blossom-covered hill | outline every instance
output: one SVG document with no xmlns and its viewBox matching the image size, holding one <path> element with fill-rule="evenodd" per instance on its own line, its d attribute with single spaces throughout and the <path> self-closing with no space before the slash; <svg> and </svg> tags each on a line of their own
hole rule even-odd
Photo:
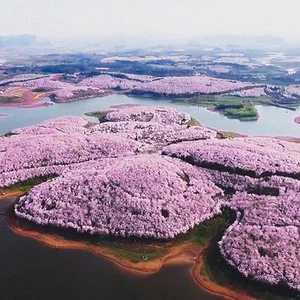
<svg viewBox="0 0 300 300">
<path fill-rule="evenodd" d="M 9 86 L 25 88 L 31 90 L 43 89 L 48 91 L 52 94 L 52 98 L 57 102 L 63 102 L 90 97 L 106 95 L 105 91 L 110 90 L 114 90 L 129 91 L 135 94 L 146 94 L 148 93 L 156 95 L 172 96 L 191 96 L 197 94 L 220 94 L 237 93 L 240 97 L 251 96 L 249 97 L 265 96 L 264 90 L 264 86 L 259 85 L 248 82 L 244 82 L 233 80 L 220 79 L 207 76 L 165 77 L 150 77 L 142 75 L 126 74 L 104 74 L 83 79 L 74 75 L 77 82 L 65 82 L 60 74 L 55 74 L 47 77 L 37 78 L 22 80 L 19 77 L 9 82 Z"/>
<path fill-rule="evenodd" d="M 179 158 L 192 164 L 209 170 L 213 182 L 231 195 L 224 198 L 222 206 L 233 208 L 237 213 L 237 221 L 228 228 L 219 244 L 221 252 L 228 263 L 235 267 L 244 275 L 269 284 L 283 284 L 300 291 L 300 278 L 299 274 L 300 262 L 300 241 L 299 237 L 300 215 L 300 203 L 299 199 L 300 185 L 300 145 L 267 138 L 238 138 L 231 140 L 214 140 L 186 142 L 165 147 L 163 153 L 170 156 Z"/>
<path fill-rule="evenodd" d="M 159 238 L 172 238 L 179 234 L 184 233 L 196 225 L 220 212 L 214 196 L 221 192 L 211 181 L 207 180 L 205 174 L 199 169 L 174 159 L 168 159 L 158 155 L 148 154 L 110 160 L 97 162 L 87 165 L 83 165 L 77 170 L 68 172 L 56 179 L 42 184 L 32 189 L 29 194 L 21 199 L 16 207 L 17 215 L 33 221 L 39 224 L 44 224 L 77 229 L 78 232 L 87 232 L 93 234 L 111 235 L 127 237 L 129 236 Z"/>
<path fill-rule="evenodd" d="M 146 81 L 133 79 L 123 79 L 115 78 L 110 75 L 102 75 L 85 79 L 79 83 L 85 86 L 101 88 L 118 88 L 122 90 L 131 90 L 137 92 L 146 93 L 148 92 L 157 94 L 174 95 L 191 95 L 199 93 L 204 94 L 212 94 L 216 93 L 219 94 L 239 90 L 256 88 L 257 86 L 251 83 L 247 83 L 231 80 L 220 79 L 207 76 L 172 77 L 155 78 Z"/>
<path fill-rule="evenodd" d="M 164 148 L 164 153 L 173 157 L 181 158 L 198 166 L 239 174 L 246 175 L 253 177 L 263 177 L 273 175 L 282 175 L 286 177 L 290 177 L 300 179 L 300 158 L 299 145 L 269 138 L 238 138 L 226 140 L 209 140 L 201 142 L 187 142 L 174 145 Z"/>
<path fill-rule="evenodd" d="M 49 225 L 94 234 L 128 237 L 169 239 L 185 233 L 205 220 L 222 213 L 222 208 L 228 207 L 236 211 L 237 219 L 226 231 L 219 244 L 220 251 L 229 264 L 236 268 L 245 276 L 274 285 L 282 284 L 300 292 L 300 237 L 300 206 L 299 202 L 300 184 L 300 145 L 270 138 L 248 137 L 229 139 L 217 139 L 217 132 L 199 125 L 189 126 L 190 116 L 168 107 L 122 106 L 108 112 L 104 118 L 106 122 L 93 125 L 78 117 L 63 117 L 13 131 L 11 137 L 0 137 L 0 187 L 8 186 L 33 178 L 48 175 L 56 175 L 56 177 L 34 187 L 18 201 L 15 207 L 16 215 L 41 225 Z"/>
</svg>

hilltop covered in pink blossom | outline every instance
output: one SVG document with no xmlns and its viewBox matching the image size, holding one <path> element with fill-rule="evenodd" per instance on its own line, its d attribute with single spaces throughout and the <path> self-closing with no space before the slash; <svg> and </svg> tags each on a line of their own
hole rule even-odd
<svg viewBox="0 0 300 300">
<path fill-rule="evenodd" d="M 219 243 L 221 252 L 227 261 L 244 275 L 266 283 L 274 285 L 279 284 L 287 285 L 293 289 L 300 291 L 300 276 L 299 272 L 300 264 L 299 240 L 300 212 L 300 208 L 298 196 L 300 191 L 299 181 L 293 183 L 292 189 L 285 188 L 278 196 L 270 196 L 250 194 L 245 192 L 239 192 L 234 195 L 229 206 L 240 212 L 237 220 L 227 231 Z M 280 185 L 284 187 L 283 181 Z"/>
<path fill-rule="evenodd" d="M 188 125 L 189 116 L 174 109 L 162 107 L 122 106 L 105 114 L 106 122 L 93 125 L 78 117 L 65 117 L 47 121 L 37 125 L 15 130 L 11 137 L 0 137 L 0 187 L 9 186 L 28 179 L 48 175 L 55 175 L 56 177 L 32 188 L 15 206 L 17 216 L 39 224 L 73 229 L 77 232 L 122 237 L 169 239 L 185 233 L 205 220 L 222 213 L 223 207 L 236 211 L 237 219 L 226 231 L 219 244 L 220 251 L 224 258 L 244 276 L 273 285 L 283 285 L 300 292 L 299 259 L 300 240 L 299 236 L 300 216 L 299 194 L 300 190 L 300 145 L 271 138 L 246 137 L 230 139 L 218 139 L 215 131 L 199 125 L 193 126 Z"/>
<path fill-rule="evenodd" d="M 65 171 L 80 163 L 110 157 L 120 157 L 128 155 L 133 155 L 138 152 L 143 152 L 144 146 L 136 141 L 109 134 L 100 133 L 91 135 L 87 135 L 80 133 L 69 134 L 59 133 L 46 133 L 37 135 L 27 134 L 13 135 L 10 137 L 0 137 L 0 187 L 9 186 L 35 177 L 53 174 L 60 174 Z"/>
<path fill-rule="evenodd" d="M 198 166 L 254 177 L 260 177 L 280 174 L 289 177 L 295 177 L 300 179 L 300 152 L 299 145 L 287 142 L 269 138 L 237 138 L 221 140 L 217 139 L 176 144 L 164 148 L 163 152 L 169 156 L 181 158 Z"/>
<path fill-rule="evenodd" d="M 216 138 L 217 132 L 213 130 L 199 125 L 197 126 L 184 126 L 176 124 L 171 125 L 169 124 L 164 124 L 153 122 L 143 122 L 119 121 L 117 122 L 107 122 L 95 125 L 89 129 L 90 133 L 104 132 L 105 133 L 111 133 L 115 135 L 119 135 L 123 137 L 145 143 L 161 145 L 166 145 L 179 142 L 213 138 Z"/>
<path fill-rule="evenodd" d="M 238 91 L 234 91 L 227 94 L 229 95 L 243 97 L 260 97 L 267 96 L 266 92 L 264 87 L 254 87 L 254 88 L 240 90 Z"/>
<path fill-rule="evenodd" d="M 105 120 L 114 122 L 119 121 L 127 121 L 156 122 L 162 124 L 179 124 L 181 125 L 186 124 L 190 121 L 191 117 L 187 113 L 181 112 L 173 108 L 169 107 L 165 107 L 153 106 L 154 107 L 146 106 L 142 106 L 139 105 L 135 106 L 122 106 L 119 110 L 118 106 L 115 110 L 109 111 L 105 116 Z"/>
<path fill-rule="evenodd" d="M 299 266 L 300 258 L 299 247 L 300 206 L 298 197 L 300 190 L 300 147 L 296 144 L 268 138 L 237 138 L 230 140 L 208 140 L 182 143 L 165 147 L 162 153 L 181 159 L 199 167 L 206 169 L 210 175 L 210 179 L 226 193 L 230 193 L 221 201 L 223 207 L 229 207 L 237 212 L 237 220 L 226 231 L 219 244 L 221 253 L 230 265 L 234 266 L 245 276 L 266 283 L 274 285 L 280 284 L 288 286 L 293 289 L 300 291 L 300 285 Z"/>
<path fill-rule="evenodd" d="M 148 92 L 156 94 L 172 95 L 203 94 L 219 94 L 247 88 L 255 88 L 256 86 L 251 83 L 246 83 L 237 81 L 221 79 L 205 76 L 175 77 L 152 78 L 153 80 L 144 81 L 140 80 L 133 80 L 137 78 L 135 76 L 132 80 L 116 78 L 109 75 L 101 75 L 94 77 L 85 79 L 79 84 L 93 87 L 104 88 L 117 88 L 123 90 L 130 90 L 142 93 L 142 92 L 147 93 Z"/>
<path fill-rule="evenodd" d="M 16 129 L 12 131 L 12 134 L 20 134 L 24 135 L 27 134 L 31 135 L 44 134 L 52 134 L 67 133 L 71 134 L 76 133 L 84 133 L 88 125 L 87 121 L 79 117 L 73 116 L 65 116 L 59 118 L 47 120 L 39 124 L 34 125 Z"/>
<path fill-rule="evenodd" d="M 119 159 L 106 163 L 100 170 L 96 167 L 72 171 L 50 182 L 44 183 L 32 189 L 27 196 L 21 198 L 16 208 L 17 215 L 41 224 L 75 229 L 79 232 L 87 232 L 93 234 L 155 238 L 172 238 L 179 234 L 187 232 L 191 228 L 221 211 L 213 198 L 221 191 L 212 182 L 208 181 L 199 169 L 176 160 L 168 159 L 155 155 L 140 155 L 136 157 L 128 157 L 124 159 Z M 70 192 L 77 197 L 69 197 Z M 198 201 L 200 196 L 203 201 Z"/>
<path fill-rule="evenodd" d="M 93 87 L 81 85 L 75 85 L 67 82 L 61 81 L 59 75 L 52 75 L 50 76 L 27 81 L 16 81 L 10 84 L 14 86 L 20 86 L 32 89 L 33 90 L 40 89 L 44 89 L 49 91 L 48 95 L 53 95 L 52 97 L 58 102 L 65 102 L 74 100 L 82 98 L 85 98 L 93 96 L 100 96 L 103 94 L 107 94 L 103 90 L 96 87 Z"/>
<path fill-rule="evenodd" d="M 33 90 L 39 89 L 43 89 L 51 93 L 52 97 L 58 102 L 63 102 L 95 96 L 100 96 L 111 90 L 119 90 L 139 94 L 145 94 L 150 93 L 159 96 L 177 96 L 203 94 L 217 94 L 236 93 L 242 96 L 243 93 L 254 96 L 263 94 L 263 91 L 256 84 L 231 80 L 222 79 L 206 76 L 167 77 L 156 77 L 143 75 L 127 74 L 110 73 L 87 78 L 82 80 L 78 76 L 75 83 L 67 82 L 62 79 L 61 75 L 57 74 L 47 76 L 33 77 L 22 80 L 18 80 L 19 76 L 6 83 L 12 86 L 25 88 Z"/>
</svg>

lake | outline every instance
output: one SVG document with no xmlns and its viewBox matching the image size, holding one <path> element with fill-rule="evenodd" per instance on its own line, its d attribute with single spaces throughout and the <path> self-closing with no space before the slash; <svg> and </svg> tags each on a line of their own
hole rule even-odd
<svg viewBox="0 0 300 300">
<path fill-rule="evenodd" d="M 300 137 L 300 125 L 295 123 L 293 120 L 295 117 L 300 115 L 300 110 L 292 111 L 271 106 L 257 106 L 260 117 L 258 121 L 244 122 L 234 119 L 229 119 L 219 114 L 200 107 L 172 103 L 170 100 L 164 99 L 138 98 L 129 97 L 116 94 L 100 98 L 96 98 L 66 103 L 56 104 L 51 106 L 26 109 L 19 109 L 11 107 L 0 107 L 0 113 L 7 113 L 8 117 L 0 117 L 0 134 L 3 134 L 16 128 L 35 124 L 47 119 L 53 118 L 66 115 L 84 116 L 84 112 L 90 111 L 107 109 L 112 105 L 123 104 L 121 103 L 152 105 L 169 105 L 188 113 L 201 122 L 203 125 L 217 129 L 237 132 L 249 135 L 289 136 Z M 95 118 L 84 117 L 94 121 Z"/>
<path fill-rule="evenodd" d="M 50 299 L 81 300 L 99 299 L 112 300 L 146 300 L 150 299 L 179 300 L 219 300 L 224 298 L 209 294 L 200 288 L 194 281 L 191 275 L 191 265 L 165 265 L 160 272 L 152 275 L 135 275 L 120 268 L 106 259 L 94 255 L 86 251 L 49 248 L 32 239 L 16 235 L 8 227 L 0 215 L 0 300 L 46 300 Z M 124 103 L 154 105 L 169 105 L 189 113 L 204 125 L 218 129 L 238 132 L 251 135 L 286 135 L 300 137 L 300 125 L 293 123 L 294 117 L 300 115 L 300 111 L 289 111 L 275 107 L 261 106 L 257 107 L 261 118 L 254 122 L 241 122 L 237 120 L 232 120 L 206 109 L 192 106 L 175 104 L 168 100 L 161 100 L 127 97 L 123 95 L 111 95 L 103 98 L 97 98 L 30 109 L 4 108 L 0 106 L 0 113 L 8 113 L 7 117 L 0 118 L 0 135 L 16 128 L 35 124 L 44 120 L 65 115 L 83 116 L 83 112 L 108 109 L 112 105 Z M 0 211 L 11 204 L 14 198 L 0 202 Z M 85 118 L 95 121 L 95 118 Z"/>
<path fill-rule="evenodd" d="M 169 300 L 220 300 L 224 298 L 209 294 L 201 289 L 194 281 L 190 273 L 192 265 L 166 265 L 158 273 L 151 275 L 135 275 L 120 268 L 111 262 L 105 259 L 83 250 L 67 250 L 50 248 L 30 238 L 20 236 L 12 232 L 0 215 L 0 300 L 51 300 L 55 299 L 74 300 L 91 300 L 95 299 L 114 300 L 156 300 L 160 299 Z M 0 200 L 0 211 L 9 206 L 15 200 L 12 198 L 7 200 Z"/>
</svg>

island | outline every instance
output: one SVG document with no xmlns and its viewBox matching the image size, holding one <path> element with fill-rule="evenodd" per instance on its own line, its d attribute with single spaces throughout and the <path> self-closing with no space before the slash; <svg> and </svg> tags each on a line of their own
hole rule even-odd
<svg viewBox="0 0 300 300">
<path fill-rule="evenodd" d="M 299 116 L 295 118 L 294 121 L 295 123 L 300 124 L 300 116 Z"/>
<path fill-rule="evenodd" d="M 32 237 L 52 247 L 74 248 L 85 249 L 104 256 L 129 269 L 140 272 L 157 272 L 166 261 L 184 254 L 187 259 L 195 261 L 192 273 L 197 282 L 209 291 L 234 299 L 254 299 L 267 296 L 271 299 L 287 299 L 300 296 L 299 224 L 300 220 L 298 195 L 300 191 L 300 144 L 267 137 L 230 137 L 203 126 L 188 114 L 169 107 L 155 106 L 132 106 L 121 105 L 99 114 L 100 123 L 91 123 L 81 118 L 68 116 L 45 121 L 39 124 L 17 129 L 0 138 L 0 187 L 4 197 L 16 192 L 19 197 L 16 202 L 5 214 L 6 221 L 16 233 Z"/>
</svg>

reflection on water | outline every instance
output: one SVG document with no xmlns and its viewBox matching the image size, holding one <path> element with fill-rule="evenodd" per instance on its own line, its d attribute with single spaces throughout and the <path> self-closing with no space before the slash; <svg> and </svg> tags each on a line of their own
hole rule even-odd
<svg viewBox="0 0 300 300">
<path fill-rule="evenodd" d="M 169 300 L 221 300 L 222 298 L 206 293 L 195 283 L 190 273 L 191 265 L 172 265 L 164 266 L 160 272 L 152 275 L 135 275 L 119 268 L 111 262 L 86 251 L 78 250 L 66 250 L 49 248 L 32 239 L 16 235 L 7 226 L 0 215 L 0 300 L 52 300 L 56 299 L 73 300 L 90 300 L 94 299 L 117 300 L 156 300 L 160 299 Z M 12 203 L 13 199 L 0 201 L 0 210 Z"/>
<path fill-rule="evenodd" d="M 67 115 L 83 116 L 83 113 L 88 111 L 108 109 L 112 105 L 124 103 L 151 105 L 170 105 L 174 107 L 187 112 L 200 121 L 204 125 L 218 129 L 238 132 L 251 135 L 269 135 L 273 136 L 284 135 L 295 136 L 300 137 L 300 125 L 293 122 L 293 119 L 300 114 L 300 110 L 296 111 L 287 110 L 270 106 L 257 106 L 260 117 L 258 121 L 248 122 L 240 122 L 239 120 L 229 119 L 217 113 L 209 111 L 207 109 L 198 107 L 171 103 L 171 100 L 144 98 L 134 98 L 121 95 L 111 95 L 109 96 L 66 103 L 56 104 L 52 106 L 28 109 L 6 108 L 0 107 L 0 113 L 7 113 L 9 116 L 0 118 L 0 134 L 3 134 L 15 128 L 35 124 L 44 120 L 60 116 Z M 89 120 L 95 120 L 93 117 Z"/>
</svg>

